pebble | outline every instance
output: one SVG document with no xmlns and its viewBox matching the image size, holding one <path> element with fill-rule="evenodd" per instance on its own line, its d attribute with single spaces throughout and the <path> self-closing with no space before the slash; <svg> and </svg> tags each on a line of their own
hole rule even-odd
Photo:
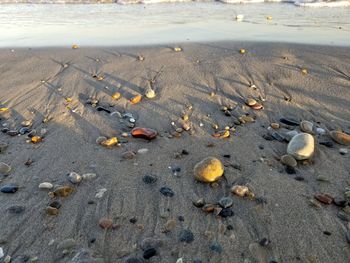
<svg viewBox="0 0 350 263">
<path fill-rule="evenodd" d="M 44 183 L 40 183 L 39 186 L 40 189 L 52 189 L 53 188 L 53 184 L 52 184 L 48 182 L 42 182 Z"/>
<path fill-rule="evenodd" d="M 52 215 L 57 215 L 59 214 L 59 210 L 58 209 L 54 207 L 48 206 L 45 210 L 47 214 Z"/>
<path fill-rule="evenodd" d="M 248 106 L 253 106 L 258 103 L 257 102 L 255 99 L 251 98 L 247 98 L 245 102 Z"/>
<path fill-rule="evenodd" d="M 71 183 L 76 184 L 77 184 L 81 182 L 83 178 L 82 176 L 75 172 L 70 172 L 68 175 L 68 179 Z"/>
<path fill-rule="evenodd" d="M 334 146 L 332 141 L 322 141 L 318 143 L 321 145 L 323 145 L 329 148 L 332 148 Z"/>
<path fill-rule="evenodd" d="M 189 230 L 187 229 L 183 229 L 185 230 L 181 230 L 180 233 L 179 238 L 180 242 L 183 242 L 190 243 L 194 241 L 194 237 L 193 233 Z"/>
<path fill-rule="evenodd" d="M 25 207 L 23 206 L 17 205 L 16 205 L 9 207 L 8 210 L 10 213 L 19 214 L 24 212 L 25 211 Z"/>
<path fill-rule="evenodd" d="M 300 124 L 300 129 L 301 131 L 306 133 L 313 134 L 313 128 L 314 126 L 312 122 L 306 121 L 302 121 Z"/>
<path fill-rule="evenodd" d="M 144 175 L 142 179 L 144 183 L 149 184 L 153 184 L 157 181 L 157 177 L 156 177 L 152 175 Z"/>
<path fill-rule="evenodd" d="M 3 162 L 0 162 L 0 174 L 4 175 L 8 175 L 11 171 L 12 167 L 11 169 L 11 166 Z"/>
<path fill-rule="evenodd" d="M 17 136 L 18 135 L 18 131 L 16 130 L 9 130 L 9 132 L 8 130 L 6 134 L 10 136 Z"/>
<path fill-rule="evenodd" d="M 347 203 L 347 202 L 344 198 L 340 197 L 335 197 L 333 200 L 333 201 L 335 205 L 343 208 L 346 207 Z"/>
<path fill-rule="evenodd" d="M 102 198 L 104 194 L 107 190 L 106 188 L 101 188 L 103 189 L 99 189 L 96 194 L 95 197 L 96 198 L 100 199 L 101 198 Z"/>
<path fill-rule="evenodd" d="M 137 95 L 133 97 L 130 99 L 130 101 L 132 104 L 136 104 L 140 102 L 141 102 L 142 98 L 142 96 L 141 95 Z"/>
<path fill-rule="evenodd" d="M 348 149 L 344 148 L 341 148 L 340 147 L 339 152 L 341 155 L 346 155 L 348 153 Z"/>
<path fill-rule="evenodd" d="M 209 248 L 209 249 L 215 252 L 220 253 L 224 250 L 223 249 L 221 245 L 217 242 L 216 241 L 212 241 L 211 243 L 210 241 Z"/>
<path fill-rule="evenodd" d="M 176 226 L 176 220 L 172 219 L 171 219 L 167 221 L 164 226 L 165 232 L 169 232 L 173 230 Z"/>
<path fill-rule="evenodd" d="M 3 263 L 10 263 L 11 261 L 11 256 L 8 255 L 4 258 Z"/>
<path fill-rule="evenodd" d="M 4 255 L 3 249 L 4 248 L 0 247 L 0 259 L 5 256 Z"/>
<path fill-rule="evenodd" d="M 35 144 L 41 142 L 42 142 L 43 138 L 42 140 L 42 137 L 38 136 L 35 136 L 31 137 L 31 142 Z"/>
<path fill-rule="evenodd" d="M 316 134 L 318 135 L 322 135 L 326 134 L 326 130 L 322 128 L 318 127 L 317 129 L 316 127 Z"/>
<path fill-rule="evenodd" d="M 274 129 L 279 129 L 280 128 L 280 124 L 278 123 L 271 123 L 270 126 Z"/>
<path fill-rule="evenodd" d="M 350 244 L 350 230 L 348 230 L 345 236 L 346 238 L 347 243 Z"/>
<path fill-rule="evenodd" d="M 270 244 L 270 240 L 269 240 L 266 238 L 262 238 L 259 242 L 260 245 L 262 246 L 266 246 Z"/>
<path fill-rule="evenodd" d="M 299 121 L 296 120 L 291 118 L 281 118 L 280 121 L 281 123 L 292 126 L 299 126 Z"/>
<path fill-rule="evenodd" d="M 292 138 L 292 139 L 289 143 L 287 149 L 288 154 L 292 155 L 295 159 L 299 160 L 303 160 L 308 159 L 313 155 L 315 146 L 315 142 L 313 136 L 307 133 L 300 133 Z"/>
<path fill-rule="evenodd" d="M 0 188 L 0 192 L 5 193 L 13 193 L 17 192 L 18 188 L 18 186 L 13 184 L 9 184 L 5 185 Z"/>
<path fill-rule="evenodd" d="M 216 158 L 212 157 L 208 157 L 203 160 L 195 165 L 194 170 L 194 175 L 196 180 L 203 182 L 208 182 L 208 183 L 217 181 L 223 174 L 224 172 L 224 167 L 220 160 Z"/>
<path fill-rule="evenodd" d="M 324 204 L 331 204 L 333 200 L 333 199 L 330 195 L 326 194 L 316 194 L 314 195 L 315 199 Z"/>
<path fill-rule="evenodd" d="M 107 147 L 111 147 L 116 145 L 118 142 L 118 141 L 117 137 L 112 137 L 108 139 L 100 142 L 100 145 Z"/>
<path fill-rule="evenodd" d="M 223 208 L 219 213 L 218 215 L 224 218 L 229 217 L 235 216 L 234 215 L 234 211 L 233 213 L 232 209 L 228 208 Z"/>
<path fill-rule="evenodd" d="M 153 130 L 154 129 L 146 128 L 136 127 L 131 131 L 131 135 L 136 138 L 142 138 L 147 140 L 151 140 L 156 138 L 157 134 L 157 131 Z"/>
<path fill-rule="evenodd" d="M 4 153 L 8 147 L 8 144 L 4 142 L 0 142 L 0 153 Z"/>
<path fill-rule="evenodd" d="M 246 196 L 249 192 L 249 188 L 246 186 L 238 185 L 236 185 L 232 187 L 231 190 L 233 193 L 241 197 L 242 197 Z"/>
<path fill-rule="evenodd" d="M 293 139 L 292 138 L 299 134 L 296 130 L 291 130 L 293 131 L 289 131 L 285 133 L 286 138 L 288 142 L 289 141 Z"/>
<path fill-rule="evenodd" d="M 287 173 L 288 174 L 296 174 L 296 171 L 294 167 L 289 166 L 285 166 L 285 170 Z"/>
<path fill-rule="evenodd" d="M 94 173 L 85 173 L 87 174 L 83 174 L 82 177 L 84 180 L 90 180 L 95 178 L 98 176 Z"/>
<path fill-rule="evenodd" d="M 281 158 L 281 163 L 287 166 L 291 167 L 295 167 L 297 166 L 297 162 L 293 156 L 291 155 L 283 155 Z"/>
<path fill-rule="evenodd" d="M 142 149 L 138 149 L 137 152 L 139 154 L 144 154 L 148 152 L 150 150 L 146 148 L 140 148 Z"/>
<path fill-rule="evenodd" d="M 339 218 L 344 221 L 347 222 L 349 222 L 350 220 L 350 216 L 346 214 L 343 212 L 339 211 L 337 214 L 338 218 Z"/>
<path fill-rule="evenodd" d="M 203 207 L 205 204 L 204 198 L 199 198 L 201 199 L 198 199 L 194 201 L 193 200 L 193 205 L 199 208 Z"/>
<path fill-rule="evenodd" d="M 146 98 L 151 99 L 155 98 L 156 96 L 156 94 L 154 90 L 150 88 L 147 88 L 145 92 L 145 94 Z"/>
<path fill-rule="evenodd" d="M 223 208 L 227 208 L 232 206 L 233 204 L 233 199 L 229 197 L 224 197 L 219 200 L 219 205 Z"/>
<path fill-rule="evenodd" d="M 339 131 L 332 131 L 328 133 L 332 139 L 339 144 L 347 146 L 350 146 L 350 135 Z"/>
<path fill-rule="evenodd" d="M 31 130 L 27 127 L 23 127 L 19 129 L 19 134 L 23 135 L 30 132 Z"/>
<path fill-rule="evenodd" d="M 65 197 L 69 196 L 73 191 L 73 188 L 69 186 L 63 186 L 58 188 L 53 192 L 53 194 L 54 196 Z"/>
<path fill-rule="evenodd" d="M 149 259 L 154 256 L 155 256 L 157 252 L 155 248 L 148 248 L 150 249 L 146 249 L 143 253 L 143 258 L 145 259 Z"/>
<path fill-rule="evenodd" d="M 167 197 L 173 197 L 175 193 L 174 193 L 172 189 L 168 187 L 161 187 L 160 189 L 160 193 Z"/>
<path fill-rule="evenodd" d="M 125 159 L 132 159 L 136 156 L 135 152 L 131 151 L 127 151 L 123 153 L 122 152 L 122 157 Z"/>
<path fill-rule="evenodd" d="M 58 201 L 54 201 L 50 203 L 49 206 L 55 208 L 59 209 L 61 206 L 61 205 Z"/>
<path fill-rule="evenodd" d="M 99 220 L 99 226 L 103 229 L 107 229 L 112 228 L 113 224 L 113 221 L 111 219 L 103 218 Z"/>
<path fill-rule="evenodd" d="M 57 250 L 71 249 L 71 248 L 75 247 L 76 243 L 75 240 L 70 238 L 71 239 L 66 239 L 60 242 L 57 246 Z"/>
</svg>

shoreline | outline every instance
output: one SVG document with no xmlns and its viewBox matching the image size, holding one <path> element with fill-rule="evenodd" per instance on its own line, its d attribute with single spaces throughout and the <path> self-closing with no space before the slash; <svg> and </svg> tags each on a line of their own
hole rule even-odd
<svg viewBox="0 0 350 263">
<path fill-rule="evenodd" d="M 1 161 L 13 169 L 6 175 L 0 173 L 0 189 L 7 185 L 19 186 L 15 193 L 0 193 L 0 250 L 14 262 L 28 260 L 39 262 L 74 263 L 182 262 L 224 263 L 239 262 L 264 263 L 268 262 L 289 263 L 301 262 L 344 263 L 350 256 L 349 232 L 350 204 L 350 146 L 339 145 L 327 133 L 338 129 L 350 135 L 350 73 L 350 47 L 336 47 L 292 44 L 239 43 L 231 42 L 183 44 L 176 52 L 176 46 L 125 47 L 14 49 L 0 49 L 0 108 L 0 123 Z M 281 156 L 286 155 L 290 131 L 299 132 L 301 127 L 283 124 L 282 117 L 299 123 L 304 120 L 312 122 L 315 142 L 314 156 L 305 161 L 299 161 L 293 169 L 282 164 Z M 194 166 L 208 156 L 218 158 L 224 166 L 224 177 L 211 184 L 198 182 L 194 177 Z M 134 126 L 150 128 L 157 131 L 157 137 L 149 141 L 134 137 L 130 134 Z M 321 203 L 314 197 L 326 192 L 335 200 L 345 200 L 345 206 Z M 241 197 L 232 193 L 231 186 L 246 185 L 255 197 Z M 246 105 L 247 98 L 257 99 L 265 108 L 256 110 Z M 119 144 L 107 148 L 100 143 L 102 138 L 117 138 Z M 234 203 L 222 213 L 218 204 L 224 196 Z M 216 210 L 210 212 L 198 207 L 201 197 Z M 148 99 L 145 95 L 152 79 L 156 98 Z M 13 132 L 21 129 L 25 120 L 31 123 L 23 136 Z M 227 125 L 231 134 L 226 138 L 217 138 L 215 134 L 224 131 Z M 56 191 L 67 185 L 71 191 L 64 198 Z M 34 142 L 27 134 L 34 130 L 41 139 Z M 72 171 L 84 177 L 78 182 L 73 180 Z M 133 100 L 137 95 L 143 95 L 141 101 Z M 272 123 L 277 123 L 279 128 L 272 129 Z"/>
</svg>

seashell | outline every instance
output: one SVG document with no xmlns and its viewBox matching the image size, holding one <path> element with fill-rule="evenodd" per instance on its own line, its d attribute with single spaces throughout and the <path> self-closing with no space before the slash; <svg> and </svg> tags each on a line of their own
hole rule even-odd
<svg viewBox="0 0 350 263">
<path fill-rule="evenodd" d="M 291 155 L 283 155 L 281 158 L 281 163 L 287 166 L 291 167 L 295 167 L 297 166 L 297 162 L 295 158 Z"/>
<path fill-rule="evenodd" d="M 315 199 L 324 204 L 331 204 L 333 201 L 333 197 L 328 194 L 323 194 L 319 193 L 314 195 Z"/>
<path fill-rule="evenodd" d="M 145 59 L 145 57 L 141 55 L 140 56 L 139 54 L 137 59 L 140 61 L 144 61 Z"/>
<path fill-rule="evenodd" d="M 103 146 L 107 147 L 111 147 L 117 144 L 118 142 L 118 141 L 117 137 L 111 137 L 111 138 L 101 142 L 100 144 Z"/>
<path fill-rule="evenodd" d="M 11 171 L 12 170 L 11 166 L 3 162 L 0 162 L 0 174 L 4 175 L 8 175 Z"/>
<path fill-rule="evenodd" d="M 219 139 L 223 138 L 227 138 L 230 137 L 230 131 L 228 130 L 225 130 L 217 132 L 212 135 L 214 138 L 221 138 Z"/>
<path fill-rule="evenodd" d="M 107 139 L 107 138 L 103 136 L 99 136 L 96 140 L 96 143 L 99 145 L 104 141 L 108 140 Z"/>
<path fill-rule="evenodd" d="M 120 99 L 122 95 L 121 94 L 120 92 L 115 92 L 112 96 L 113 99 L 116 100 Z"/>
<path fill-rule="evenodd" d="M 149 128 L 136 127 L 131 131 L 131 135 L 136 138 L 141 138 L 149 140 L 155 139 L 157 135 L 157 131 L 154 130 Z"/>
<path fill-rule="evenodd" d="M 137 95 L 135 96 L 130 99 L 130 101 L 132 104 L 136 104 L 140 102 L 142 100 L 142 96 L 141 95 Z"/>
</svg>

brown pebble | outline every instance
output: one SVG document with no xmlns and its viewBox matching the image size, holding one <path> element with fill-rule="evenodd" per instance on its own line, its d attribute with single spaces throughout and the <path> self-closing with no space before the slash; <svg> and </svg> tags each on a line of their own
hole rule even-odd
<svg viewBox="0 0 350 263">
<path fill-rule="evenodd" d="M 274 129 L 279 129 L 280 128 L 280 124 L 278 123 L 271 123 L 270 126 Z"/>
<path fill-rule="evenodd" d="M 63 186 L 58 188 L 53 192 L 54 197 L 55 196 L 66 197 L 68 196 L 73 192 L 73 188 L 69 186 Z"/>
<path fill-rule="evenodd" d="M 169 232 L 173 230 L 176 226 L 176 220 L 172 219 L 171 219 L 167 221 L 164 226 L 164 232 Z"/>
<path fill-rule="evenodd" d="M 315 199 L 324 204 L 331 204 L 333 201 L 333 197 L 328 194 L 315 194 Z"/>
<path fill-rule="evenodd" d="M 158 132 L 152 129 L 146 128 L 136 127 L 131 131 L 131 135 L 136 138 L 141 138 L 149 140 L 156 138 Z"/>
<path fill-rule="evenodd" d="M 57 215 L 59 214 L 59 210 L 58 209 L 54 207 L 49 206 L 47 207 L 46 208 L 46 213 L 50 215 Z"/>
<path fill-rule="evenodd" d="M 113 221 L 111 219 L 103 218 L 99 220 L 99 226 L 103 229 L 108 229 L 113 227 Z"/>
</svg>

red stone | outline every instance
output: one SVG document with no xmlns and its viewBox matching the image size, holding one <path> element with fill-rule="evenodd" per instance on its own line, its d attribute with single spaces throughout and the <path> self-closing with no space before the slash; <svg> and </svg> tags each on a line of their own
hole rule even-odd
<svg viewBox="0 0 350 263">
<path fill-rule="evenodd" d="M 132 136 L 136 138 L 141 138 L 149 140 L 155 139 L 157 135 L 157 131 L 153 130 L 154 129 L 147 128 L 135 127 L 131 132 Z"/>
<path fill-rule="evenodd" d="M 315 199 L 324 204 L 331 204 L 333 201 L 333 197 L 332 197 L 328 194 L 315 194 Z"/>
</svg>

